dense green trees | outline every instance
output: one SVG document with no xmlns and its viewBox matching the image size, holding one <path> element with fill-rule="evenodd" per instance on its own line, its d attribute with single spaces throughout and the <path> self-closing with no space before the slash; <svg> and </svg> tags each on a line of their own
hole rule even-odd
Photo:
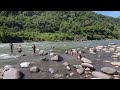
<svg viewBox="0 0 120 90">
<path fill-rule="evenodd" d="M 119 32 L 120 26 L 120 19 L 118 18 L 114 18 L 107 16 L 101 15 L 91 11 L 0 11 L 0 41 L 3 42 L 8 42 L 12 41 L 14 42 L 31 41 L 42 41 L 46 40 L 47 41 L 66 40 L 73 40 L 77 38 L 78 39 L 89 40 L 112 39 L 120 39 L 120 30 Z"/>
</svg>

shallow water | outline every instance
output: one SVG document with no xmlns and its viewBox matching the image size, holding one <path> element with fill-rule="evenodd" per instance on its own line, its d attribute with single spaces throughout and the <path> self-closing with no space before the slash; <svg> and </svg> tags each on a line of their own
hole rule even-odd
<svg viewBox="0 0 120 90">
<path fill-rule="evenodd" d="M 4 43 L 6 44 L 2 43 L 0 45 L 0 64 L 2 64 L 2 62 L 6 63 L 15 61 L 16 63 L 19 58 L 19 54 L 20 55 L 17 51 L 16 53 L 17 50 L 16 49 L 19 44 L 21 45 L 23 49 L 23 53 L 30 55 L 31 55 L 32 51 L 32 44 L 35 44 L 37 48 L 42 49 L 48 50 L 53 49 L 58 52 L 62 54 L 66 49 L 76 48 L 80 48 L 81 49 L 85 47 L 94 47 L 98 45 L 108 45 L 110 43 L 114 43 L 120 45 L 120 40 L 103 40 L 97 41 L 99 40 L 95 40 L 91 41 L 71 41 L 55 42 L 34 42 L 18 43 L 14 43 L 14 55 L 16 56 L 11 56 L 10 54 L 10 50 L 9 43 Z M 107 54 L 104 55 L 103 53 L 101 57 L 100 58 L 100 59 L 104 60 L 105 59 L 111 59 L 110 54 L 107 56 Z M 95 60 L 93 59 L 98 59 L 98 57 L 95 55 L 89 55 L 88 57 L 94 61 L 97 62 L 99 62 L 99 60 Z"/>
</svg>

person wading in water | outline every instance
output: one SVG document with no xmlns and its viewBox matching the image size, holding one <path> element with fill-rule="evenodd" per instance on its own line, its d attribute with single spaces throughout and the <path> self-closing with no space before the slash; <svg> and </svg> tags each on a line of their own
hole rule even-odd
<svg viewBox="0 0 120 90">
<path fill-rule="evenodd" d="M 11 54 L 13 54 L 13 43 L 11 41 L 10 46 Z"/>
<path fill-rule="evenodd" d="M 33 47 L 33 54 L 37 53 L 36 52 L 36 47 L 34 43 L 32 49 Z"/>
</svg>

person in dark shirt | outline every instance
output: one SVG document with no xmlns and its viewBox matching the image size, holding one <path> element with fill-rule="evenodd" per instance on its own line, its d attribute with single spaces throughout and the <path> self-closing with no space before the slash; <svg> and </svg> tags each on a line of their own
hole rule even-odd
<svg viewBox="0 0 120 90">
<path fill-rule="evenodd" d="M 33 54 L 37 53 L 36 52 L 36 47 L 34 43 L 32 49 L 33 47 Z"/>
<path fill-rule="evenodd" d="M 10 46 L 11 54 L 13 54 L 13 43 L 11 41 Z"/>
</svg>

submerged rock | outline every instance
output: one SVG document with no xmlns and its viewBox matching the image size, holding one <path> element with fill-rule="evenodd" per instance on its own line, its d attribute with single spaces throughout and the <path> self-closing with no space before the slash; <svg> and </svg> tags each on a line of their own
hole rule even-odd
<svg viewBox="0 0 120 90">
<path fill-rule="evenodd" d="M 115 74 L 117 72 L 114 68 L 108 67 L 105 67 L 101 68 L 101 71 L 108 74 Z"/>
<path fill-rule="evenodd" d="M 98 71 L 93 71 L 92 74 L 94 77 L 104 79 L 110 79 L 112 77 L 108 75 Z"/>
</svg>

